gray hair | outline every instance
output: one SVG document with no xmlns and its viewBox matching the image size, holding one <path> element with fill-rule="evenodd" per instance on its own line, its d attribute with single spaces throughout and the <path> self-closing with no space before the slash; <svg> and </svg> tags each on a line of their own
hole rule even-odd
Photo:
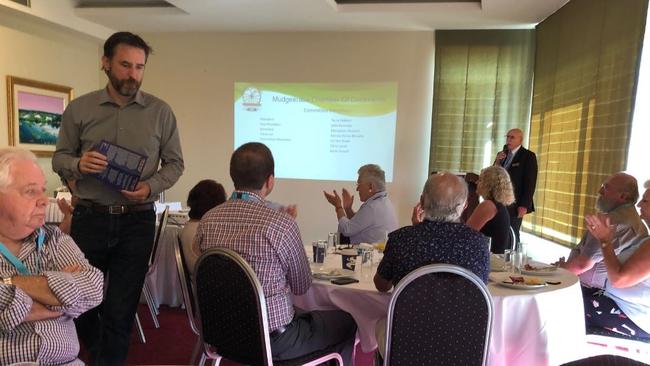
<svg viewBox="0 0 650 366">
<path fill-rule="evenodd" d="M 431 175 L 425 184 L 422 195 L 422 206 L 424 210 L 425 219 L 432 221 L 453 222 L 459 222 L 467 200 L 468 190 L 466 182 L 452 173 L 439 173 Z"/>
<path fill-rule="evenodd" d="M 648 181 L 645 181 L 644 185 L 644 189 L 650 189 L 650 180 L 646 180 Z"/>
<path fill-rule="evenodd" d="M 385 190 L 385 173 L 378 165 L 374 164 L 367 164 L 359 168 L 358 172 L 359 178 L 359 182 L 372 184 L 375 192 L 380 192 Z"/>
<path fill-rule="evenodd" d="M 0 148 L 0 190 L 4 190 L 13 182 L 13 178 L 10 173 L 11 168 L 14 162 L 19 161 L 31 161 L 37 164 L 37 158 L 32 152 L 24 149 L 13 147 L 9 147 L 5 148 Z"/>
</svg>

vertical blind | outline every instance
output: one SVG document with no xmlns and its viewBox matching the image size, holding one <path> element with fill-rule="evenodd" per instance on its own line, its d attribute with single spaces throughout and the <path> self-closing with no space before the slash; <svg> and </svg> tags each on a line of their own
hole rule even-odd
<svg viewBox="0 0 650 366">
<path fill-rule="evenodd" d="M 436 45 L 431 143 L 429 171 L 454 171 L 477 172 L 490 163 L 505 142 L 505 135 L 508 130 L 515 127 L 528 131 L 535 45 L 534 30 L 446 30 L 435 32 Z"/>
<path fill-rule="evenodd" d="M 530 149 L 536 152 L 539 165 L 538 183 L 535 198 L 536 213 L 525 217 L 523 228 L 545 238 L 567 245 L 576 244 L 584 232 L 584 215 L 593 212 L 598 189 L 608 175 L 624 169 L 632 117 L 635 90 L 646 16 L 647 0 L 573 0 L 536 27 L 535 79 L 532 102 Z"/>
</svg>

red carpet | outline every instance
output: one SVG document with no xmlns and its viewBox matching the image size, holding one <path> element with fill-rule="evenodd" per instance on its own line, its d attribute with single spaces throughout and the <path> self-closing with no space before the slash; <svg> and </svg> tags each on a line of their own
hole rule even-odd
<svg viewBox="0 0 650 366">
<path fill-rule="evenodd" d="M 180 308 L 170 308 L 166 306 L 161 306 L 158 318 L 160 325 L 159 329 L 155 329 L 146 305 L 141 304 L 138 311 L 146 339 L 146 344 L 141 343 L 135 328 L 132 335 L 129 355 L 127 361 L 129 365 L 189 365 L 191 354 L 197 338 L 190 329 L 185 310 Z M 355 366 L 372 366 L 374 353 L 365 354 L 357 347 Z M 223 361 L 220 365 L 229 366 L 239 365 L 233 362 Z"/>
</svg>

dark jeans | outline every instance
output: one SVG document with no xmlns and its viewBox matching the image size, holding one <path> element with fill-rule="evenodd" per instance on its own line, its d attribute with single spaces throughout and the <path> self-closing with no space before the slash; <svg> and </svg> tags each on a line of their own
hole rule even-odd
<svg viewBox="0 0 650 366">
<path fill-rule="evenodd" d="M 155 214 L 153 210 L 116 215 L 97 213 L 86 207 L 77 205 L 73 214 L 71 235 L 91 264 L 101 270 L 108 281 L 104 299 L 101 305 L 81 315 L 76 321 L 77 332 L 86 349 L 90 352 L 92 365 L 124 365 L 127 356 L 130 336 L 134 319 L 148 266 L 148 261 L 153 243 L 155 227 Z"/>
<path fill-rule="evenodd" d="M 345 365 L 351 365 L 357 326 L 350 314 L 340 310 L 330 311 L 322 311 L 302 312 L 298 309 L 296 315 L 286 331 L 277 337 L 271 337 L 271 345 L 273 360 L 286 360 L 296 358 L 319 350 L 330 349 L 334 352 L 340 353 Z"/>
</svg>

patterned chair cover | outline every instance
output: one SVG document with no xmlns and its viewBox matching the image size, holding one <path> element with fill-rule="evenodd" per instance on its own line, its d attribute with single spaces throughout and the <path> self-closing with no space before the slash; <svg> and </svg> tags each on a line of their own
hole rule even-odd
<svg viewBox="0 0 650 366">
<path fill-rule="evenodd" d="M 386 354 L 384 365 L 398 366 L 405 365 L 484 365 L 486 361 L 492 323 L 493 303 L 485 285 L 477 276 L 465 269 L 454 265 L 432 264 L 420 268 L 412 272 L 401 280 L 396 287 L 390 302 L 387 325 Z"/>
</svg>

